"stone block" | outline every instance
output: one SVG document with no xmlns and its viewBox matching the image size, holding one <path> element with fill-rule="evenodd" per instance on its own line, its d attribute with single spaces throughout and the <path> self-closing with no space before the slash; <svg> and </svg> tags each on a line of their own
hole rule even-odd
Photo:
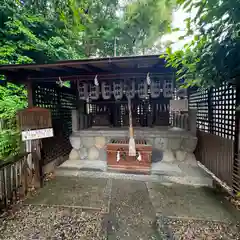
<svg viewBox="0 0 240 240">
<path fill-rule="evenodd" d="M 82 147 L 79 151 L 80 159 L 82 160 L 86 159 L 88 155 L 87 150 L 87 149 L 83 147 L 83 149 Z"/>
<path fill-rule="evenodd" d="M 183 160 L 184 162 L 187 156 L 187 152 L 179 150 L 177 151 L 176 152 L 176 159 L 177 161 L 181 161 L 182 162 Z"/>
<path fill-rule="evenodd" d="M 161 162 L 171 163 L 175 161 L 176 161 L 176 159 L 173 152 L 170 150 L 167 150 L 163 151 L 163 158 Z"/>
<path fill-rule="evenodd" d="M 99 152 L 97 148 L 95 147 L 90 147 L 92 148 L 88 149 L 88 159 L 91 160 L 98 160 L 99 158 Z"/>
<path fill-rule="evenodd" d="M 95 145 L 95 142 L 94 137 L 83 137 L 82 139 L 82 143 L 85 148 L 90 148 Z"/>
<path fill-rule="evenodd" d="M 182 141 L 181 146 L 181 150 L 192 153 L 196 149 L 197 143 L 197 138 L 195 137 L 189 136 L 188 138 L 184 138 Z"/>
<path fill-rule="evenodd" d="M 79 136 L 73 136 L 73 135 L 69 137 L 71 145 L 74 149 L 79 150 L 81 147 L 82 146 L 81 139 Z"/>
<path fill-rule="evenodd" d="M 182 139 L 179 135 L 179 137 L 170 137 L 168 140 L 168 144 L 167 148 L 173 150 L 177 150 L 181 149 L 181 145 Z"/>
<path fill-rule="evenodd" d="M 79 153 L 76 149 L 72 149 L 69 155 L 69 160 L 79 160 L 80 158 Z"/>
<path fill-rule="evenodd" d="M 99 160 L 106 161 L 107 161 L 107 153 L 105 149 L 104 148 L 100 148 L 102 149 L 99 149 Z"/>
<path fill-rule="evenodd" d="M 166 150 L 168 145 L 168 139 L 166 138 L 155 138 L 154 143 L 154 147 L 160 150 Z"/>
<path fill-rule="evenodd" d="M 106 140 L 105 137 L 101 136 L 99 136 L 95 138 L 95 146 L 99 149 L 103 148 L 106 144 Z"/>
</svg>

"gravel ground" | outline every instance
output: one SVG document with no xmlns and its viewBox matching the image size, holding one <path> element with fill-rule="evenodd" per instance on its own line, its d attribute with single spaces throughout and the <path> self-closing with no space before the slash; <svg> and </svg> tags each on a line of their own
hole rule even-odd
<svg viewBox="0 0 240 240">
<path fill-rule="evenodd" d="M 240 230 L 239 225 L 227 223 L 211 221 L 197 220 L 193 220 L 177 219 L 165 217 L 159 217 L 157 221 L 159 231 L 163 239 L 180 240 L 221 240 L 219 239 L 228 240 L 240 240 Z"/>
<path fill-rule="evenodd" d="M 10 218 L 0 219 L 0 239 L 5 240 L 31 240 L 35 239 L 42 240 L 65 240 L 69 239 L 82 240 L 90 240 L 92 239 L 97 240 L 101 240 L 105 239 L 106 233 L 104 233 L 102 226 L 102 222 L 103 218 L 102 214 L 98 212 L 85 212 L 79 209 L 63 208 L 51 207 L 29 206 L 23 206 Z"/>
</svg>

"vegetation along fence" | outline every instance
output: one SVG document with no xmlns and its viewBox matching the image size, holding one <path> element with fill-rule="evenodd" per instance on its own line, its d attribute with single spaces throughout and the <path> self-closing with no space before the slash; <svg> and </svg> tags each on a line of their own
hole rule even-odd
<svg viewBox="0 0 240 240">
<path fill-rule="evenodd" d="M 238 158 L 238 133 L 236 108 L 237 106 L 236 87 L 226 84 L 217 89 L 213 88 L 209 90 L 201 91 L 190 93 L 189 100 L 189 109 L 196 109 L 197 114 L 196 119 L 198 143 L 195 153 L 197 159 L 215 175 L 224 182 L 236 193 L 240 191 L 240 166 Z"/>
</svg>

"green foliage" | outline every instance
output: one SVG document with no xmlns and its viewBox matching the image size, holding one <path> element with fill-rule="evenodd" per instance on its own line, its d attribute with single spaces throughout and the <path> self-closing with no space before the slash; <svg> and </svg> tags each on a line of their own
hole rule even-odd
<svg viewBox="0 0 240 240">
<path fill-rule="evenodd" d="M 139 52 L 144 53 L 146 49 L 151 48 L 152 44 L 168 30 L 171 19 L 171 13 L 174 6 L 173 0 L 151 0 L 129 1 L 123 7 L 119 0 L 18 0 L 2 0 L 0 7 L 0 64 L 46 63 L 52 62 L 57 60 L 78 59 L 85 57 L 106 56 L 113 56 L 115 41 L 117 44 L 117 55 L 128 55 Z M 17 86 L 9 84 L 5 87 L 0 85 L 0 159 L 10 154 L 14 154 L 19 151 L 20 145 L 19 133 L 16 126 L 15 116 L 18 109 L 26 108 L 26 92 L 23 86 Z"/>
<path fill-rule="evenodd" d="M 135 54 L 140 52 L 144 54 L 147 49 L 151 47 L 156 40 L 164 34 L 169 31 L 171 21 L 172 17 L 172 11 L 175 5 L 175 1 L 171 0 L 140 0 L 138 1 L 133 1 L 126 6 L 124 17 L 124 24 L 123 24 L 121 44 L 126 44 L 128 51 Z"/>
<path fill-rule="evenodd" d="M 20 148 L 20 134 L 17 128 L 16 121 L 16 114 L 17 110 L 22 109 L 26 107 L 26 90 L 22 86 L 18 86 L 9 83 L 6 87 L 0 86 L 0 160 L 10 155 L 13 155 L 19 152 Z"/>
<path fill-rule="evenodd" d="M 240 0 L 225 1 L 217 0 L 198 0 L 194 1 L 188 0 L 178 0 L 178 2 L 187 12 L 191 12 L 195 9 L 197 11 L 196 15 L 185 20 L 187 32 L 183 38 L 190 36 L 194 39 L 191 42 L 185 45 L 184 48 L 173 53 L 169 51 L 167 54 L 168 65 L 169 65 L 177 69 L 177 73 L 178 79 L 185 79 L 185 86 L 191 86 L 195 85 L 205 87 L 218 86 L 225 81 L 232 83 L 236 81 L 240 74 L 240 7 L 239 9 Z"/>
</svg>

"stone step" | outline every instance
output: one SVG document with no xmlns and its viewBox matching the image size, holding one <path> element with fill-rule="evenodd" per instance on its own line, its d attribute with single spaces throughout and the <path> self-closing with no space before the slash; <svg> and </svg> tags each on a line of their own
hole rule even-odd
<svg viewBox="0 0 240 240">
<path fill-rule="evenodd" d="M 146 175 L 136 174 L 122 173 L 116 172 L 100 171 L 96 169 L 92 170 L 87 168 L 87 172 L 83 167 L 81 170 L 77 168 L 72 167 L 59 167 L 55 172 L 56 177 L 57 176 L 69 176 L 93 178 L 102 178 L 121 179 L 134 180 L 138 181 L 151 182 L 157 182 L 163 184 L 169 185 L 179 183 L 179 184 L 195 186 L 212 186 L 212 179 L 208 177 L 204 177 L 182 176 L 170 174 L 169 172 L 163 172 L 156 174 Z"/>
</svg>

